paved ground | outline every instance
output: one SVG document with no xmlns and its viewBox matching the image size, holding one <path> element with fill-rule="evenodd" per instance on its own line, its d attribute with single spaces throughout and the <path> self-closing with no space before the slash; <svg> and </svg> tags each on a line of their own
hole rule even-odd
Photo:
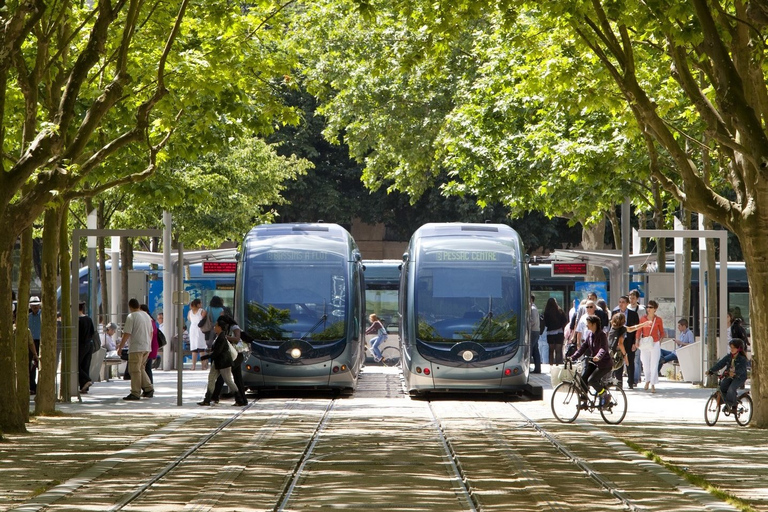
<svg viewBox="0 0 768 512">
<path fill-rule="evenodd" d="M 664 461 L 704 478 L 745 501 L 755 510 L 768 511 L 768 431 L 739 427 L 731 417 L 721 417 L 716 427 L 706 427 L 703 416 L 704 404 L 711 391 L 684 383 L 662 380 L 655 394 L 641 390 L 627 391 L 629 407 L 625 421 L 619 426 L 605 426 L 598 413 L 582 413 L 575 425 L 560 425 L 553 421 L 549 403 L 551 392 L 548 367 L 544 364 L 544 374 L 532 376 L 532 380 L 545 388 L 544 401 L 515 403 L 516 407 L 533 421 L 540 422 L 560 437 L 582 436 L 585 448 L 602 447 L 622 451 L 624 458 L 635 457 L 638 465 L 645 465 L 678 488 L 688 487 L 684 481 L 659 465 L 651 464 L 627 446 L 652 451 Z M 233 410 L 227 401 L 214 408 L 204 410 L 196 405 L 203 395 L 207 372 L 184 371 L 184 388 L 182 406 L 177 405 L 176 372 L 160 372 L 156 373 L 156 391 L 153 399 L 127 403 L 120 398 L 128 393 L 129 383 L 120 380 L 95 384 L 81 402 L 60 405 L 61 416 L 34 418 L 29 425 L 29 435 L 8 435 L 8 442 L 0 445 L 0 510 L 9 510 L 91 468 L 94 463 L 134 448 L 134 443 L 184 418 L 219 414 Z M 368 400 L 408 400 L 393 383 L 395 378 L 372 380 L 374 386 L 361 386 L 354 398 Z M 367 372 L 392 374 L 398 371 L 393 368 L 370 367 Z M 711 505 L 707 510 L 727 510 L 720 505 Z"/>
</svg>

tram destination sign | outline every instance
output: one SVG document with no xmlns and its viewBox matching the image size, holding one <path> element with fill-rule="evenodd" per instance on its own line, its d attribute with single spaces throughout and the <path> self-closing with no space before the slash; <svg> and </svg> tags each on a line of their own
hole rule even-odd
<svg viewBox="0 0 768 512">
<path fill-rule="evenodd" d="M 202 273 L 207 275 L 208 274 L 232 274 L 236 272 L 237 265 L 237 261 L 205 261 L 201 263 L 203 264 Z"/>
<path fill-rule="evenodd" d="M 557 262 L 553 262 L 551 268 L 552 276 L 583 276 L 587 275 L 587 263 Z"/>
</svg>

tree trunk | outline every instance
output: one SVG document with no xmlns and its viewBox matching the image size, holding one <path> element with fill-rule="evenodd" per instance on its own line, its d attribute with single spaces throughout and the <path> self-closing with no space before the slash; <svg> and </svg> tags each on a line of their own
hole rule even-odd
<svg viewBox="0 0 768 512">
<path fill-rule="evenodd" d="M 38 392 L 35 404 L 35 413 L 39 415 L 51 414 L 55 413 L 56 395 L 55 384 L 57 344 L 57 312 L 55 307 L 44 307 L 42 313 L 42 327 L 40 349 L 42 356 Z M 42 273 L 42 293 L 44 305 L 56 303 L 56 290 L 60 228 L 62 206 L 47 209 L 44 216 Z"/>
<path fill-rule="evenodd" d="M 605 245 L 604 241 L 605 233 L 605 219 L 603 218 L 598 222 L 582 229 L 582 248 L 585 250 L 599 250 L 604 249 Z M 596 281 L 606 281 L 605 273 L 602 267 L 590 266 L 588 275 L 586 277 L 587 280 Z"/>
<path fill-rule="evenodd" d="M 748 233 L 739 233 L 739 239 L 741 243 L 748 277 L 750 292 L 750 319 L 752 351 L 751 392 L 754 404 L 754 413 L 752 425 L 762 428 L 768 428 L 768 380 L 764 381 L 761 377 L 762 356 L 768 352 L 768 286 L 768 239 L 760 234 L 761 228 L 755 227 L 756 232 Z"/>
<path fill-rule="evenodd" d="M 619 218 L 616 211 L 616 207 L 610 207 L 607 214 L 609 220 L 611 224 L 611 228 L 614 241 L 614 250 L 622 250 L 621 230 L 621 226 Z"/>
<path fill-rule="evenodd" d="M 61 275 L 61 322 L 59 326 L 59 337 L 64 338 L 72 331 L 71 304 L 71 254 L 69 250 L 68 220 L 68 204 L 62 208 L 61 213 L 59 236 L 59 267 Z M 61 361 L 60 396 L 63 399 L 62 389 L 69 389 L 70 381 L 72 377 L 70 360 L 71 356 L 70 347 L 71 343 L 64 343 L 63 338 L 60 343 L 61 349 L 60 357 Z"/>
<path fill-rule="evenodd" d="M 28 340 L 30 335 L 28 325 L 28 308 L 30 293 L 30 286 L 32 270 L 32 254 L 33 238 L 32 227 L 30 226 L 22 232 L 19 265 L 19 280 L 17 296 L 16 329 L 16 356 L 15 354 L 17 395 L 20 410 L 25 422 L 29 421 L 29 368 L 30 362 L 29 357 Z"/>
<path fill-rule="evenodd" d="M 0 310 L 7 314 L 0 314 L 0 405 L 0 432 L 11 433 L 22 433 L 26 431 L 24 416 L 21 412 L 17 395 L 15 353 L 14 348 L 15 340 L 10 312 L 12 311 L 12 255 L 16 240 L 16 234 L 7 229 L 0 237 L 0 292 Z"/>
</svg>

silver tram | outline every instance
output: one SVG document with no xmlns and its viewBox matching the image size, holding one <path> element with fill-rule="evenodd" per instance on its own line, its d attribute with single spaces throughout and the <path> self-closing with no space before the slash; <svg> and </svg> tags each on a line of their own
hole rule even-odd
<svg viewBox="0 0 768 512">
<path fill-rule="evenodd" d="M 467 392 L 472 391 L 527 395 L 541 400 L 541 386 L 531 386 L 528 382 L 530 350 L 528 328 L 530 284 L 521 241 L 518 234 L 510 227 L 501 224 L 433 223 L 420 227 L 411 238 L 402 266 L 399 309 L 401 318 L 402 367 L 407 390 L 412 396 L 439 391 Z"/>
<path fill-rule="evenodd" d="M 365 308 L 363 274 L 360 252 L 351 235 L 338 224 L 284 224 L 262 225 L 251 230 L 244 240 L 237 270 L 235 313 L 240 322 L 243 334 L 250 347 L 250 353 L 243 365 L 244 385 L 251 390 L 289 388 L 350 389 L 355 388 L 364 358 L 364 344 Z"/>
</svg>

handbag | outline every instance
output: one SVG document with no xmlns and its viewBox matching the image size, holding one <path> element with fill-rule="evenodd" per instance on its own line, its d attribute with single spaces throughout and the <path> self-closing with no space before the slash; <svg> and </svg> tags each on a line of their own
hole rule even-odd
<svg viewBox="0 0 768 512">
<path fill-rule="evenodd" d="M 210 332 L 213 328 L 213 324 L 211 318 L 209 314 L 206 314 L 204 318 L 203 318 L 199 321 L 198 326 L 201 330 L 202 332 L 206 333 Z"/>
<path fill-rule="evenodd" d="M 640 350 L 651 350 L 655 341 L 652 335 L 648 335 L 650 336 L 645 336 L 640 338 L 639 342 L 639 346 Z M 651 330 L 648 332 L 652 332 L 655 324 L 655 317 L 651 327 Z"/>
<path fill-rule="evenodd" d="M 91 354 L 95 354 L 100 348 L 101 350 L 101 340 L 98 333 L 94 331 L 94 333 L 91 340 Z"/>
<path fill-rule="evenodd" d="M 162 330 L 158 329 L 157 334 L 158 348 L 162 348 L 163 347 L 167 344 L 167 340 Z"/>
<path fill-rule="evenodd" d="M 238 356 L 238 352 L 234 344 L 228 341 L 227 342 L 230 354 L 231 356 L 233 363 Z"/>
</svg>

